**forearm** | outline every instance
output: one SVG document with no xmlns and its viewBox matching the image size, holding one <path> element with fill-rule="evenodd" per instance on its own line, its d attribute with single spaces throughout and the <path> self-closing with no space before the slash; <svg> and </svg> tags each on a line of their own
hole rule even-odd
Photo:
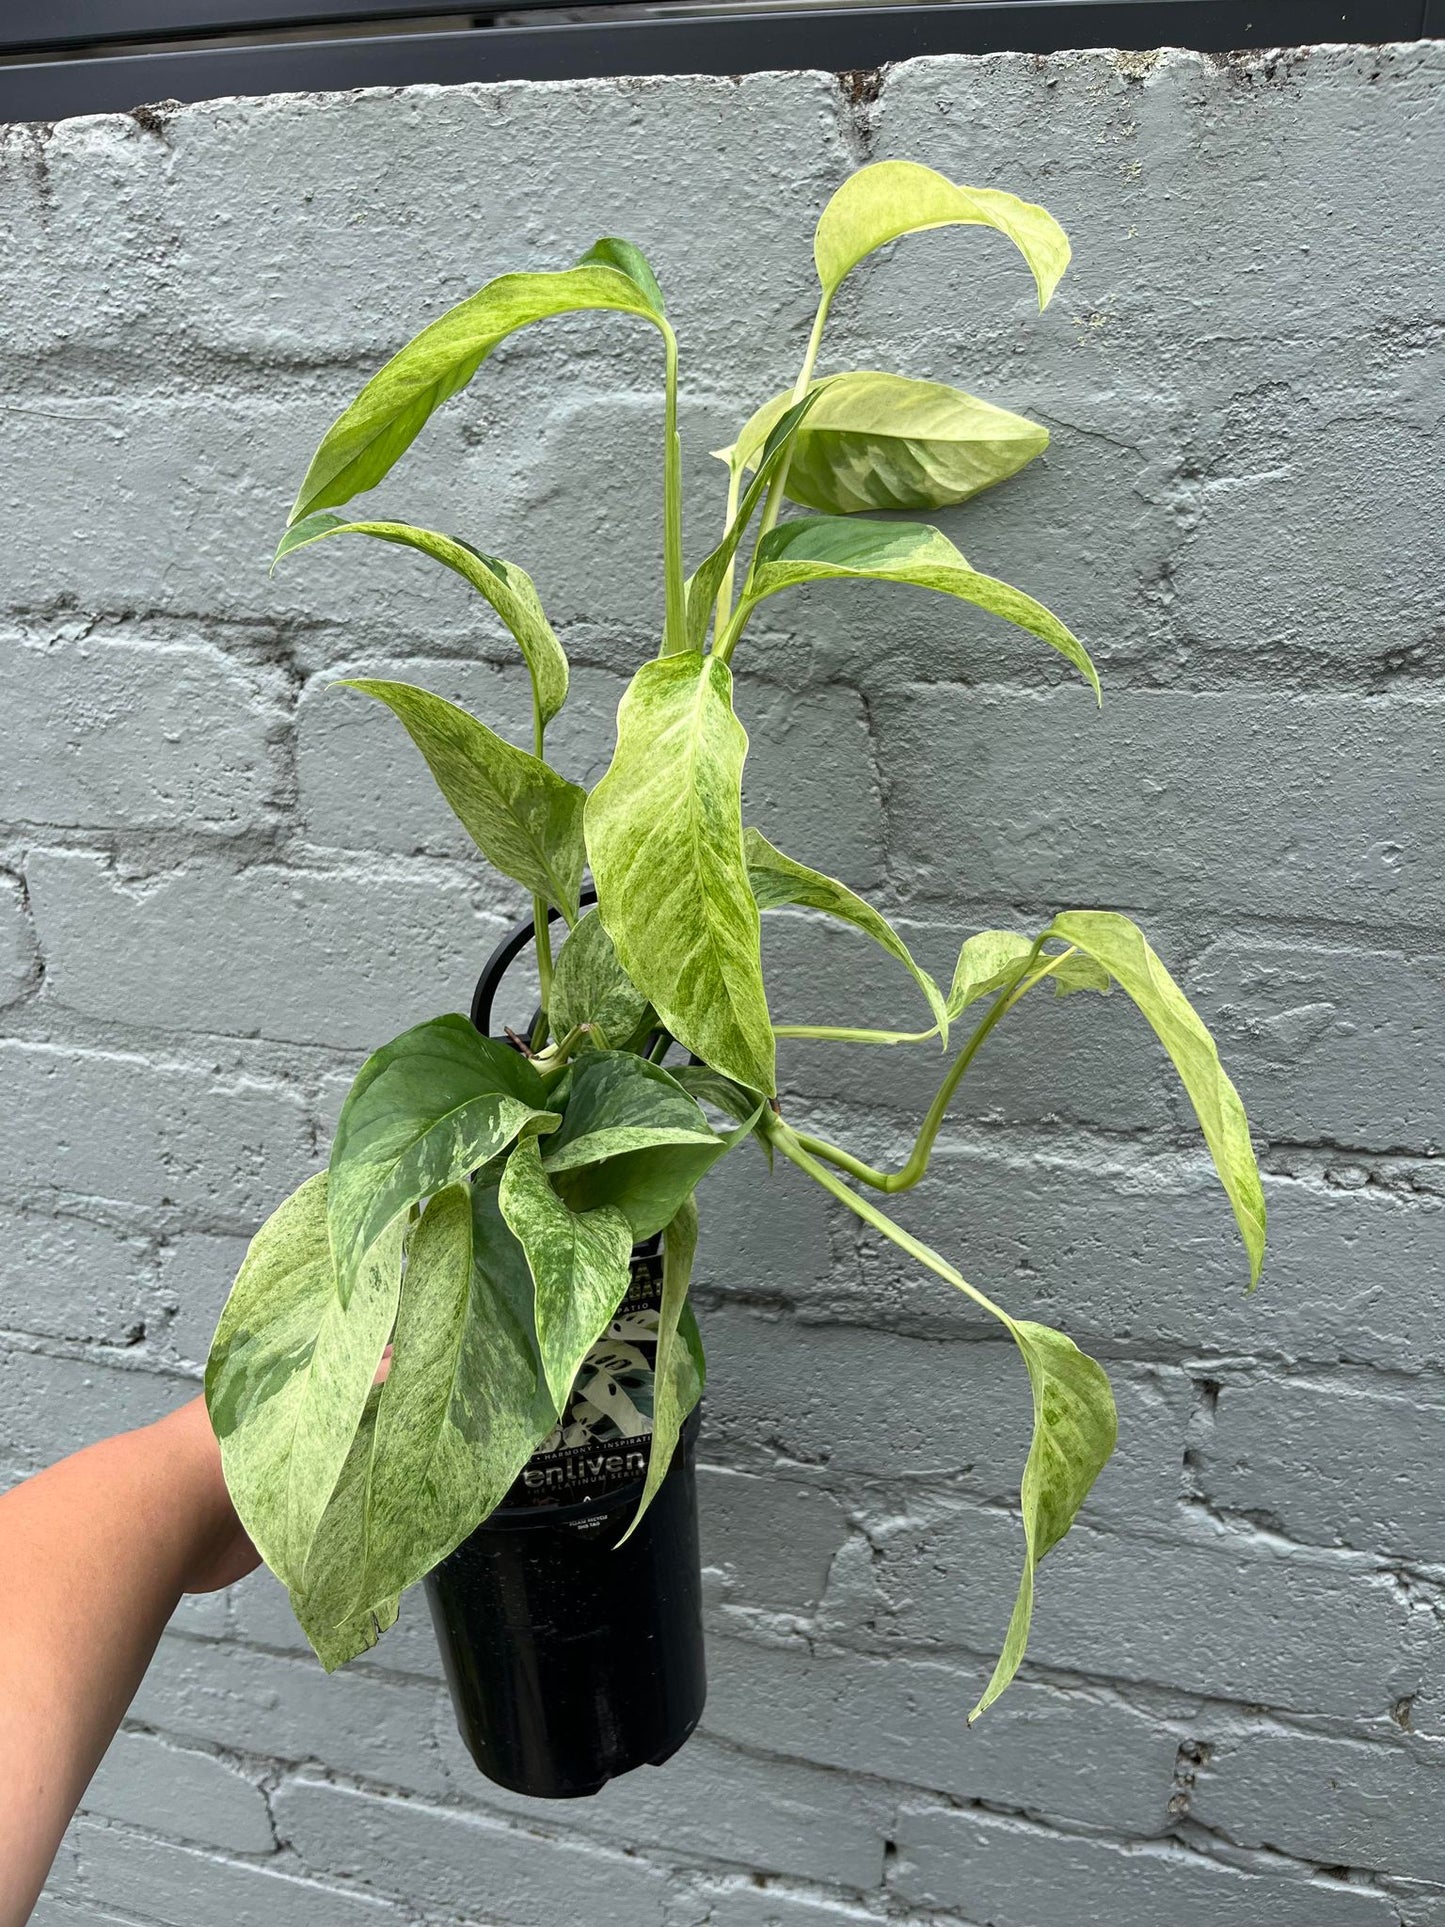
<svg viewBox="0 0 1445 1927">
<path fill-rule="evenodd" d="M 0 1839 L 0 1927 L 22 1927 L 39 1892 L 64 1829 L 140 1682 L 162 1631 L 183 1592 L 206 1585 L 237 1531 L 203 1404 L 197 1399 L 154 1425 L 94 1445 L 0 1497 Z"/>
</svg>

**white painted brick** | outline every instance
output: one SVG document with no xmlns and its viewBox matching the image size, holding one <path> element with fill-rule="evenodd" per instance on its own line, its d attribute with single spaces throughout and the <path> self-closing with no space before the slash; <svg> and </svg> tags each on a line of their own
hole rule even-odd
<svg viewBox="0 0 1445 1927">
<path fill-rule="evenodd" d="M 737 1751 L 705 1736 L 694 1735 L 660 1770 L 639 1769 L 611 1782 L 598 1794 L 566 1810 L 567 1825 L 601 1844 L 654 1851 L 662 1859 L 722 1861 L 863 1890 L 879 1887 L 883 1877 L 885 1832 L 892 1815 L 888 1798 L 811 1764 Z M 543 1811 L 538 1802 L 494 1786 L 480 1777 L 449 1722 L 443 1722 L 442 1749 L 458 1792 L 486 1807 L 534 1825 Z"/>
<path fill-rule="evenodd" d="M 0 1462 L 25 1473 L 36 1471 L 109 1434 L 152 1423 L 197 1395 L 199 1387 L 194 1381 L 119 1360 L 64 1357 L 7 1349 L 0 1352 Z"/>
<path fill-rule="evenodd" d="M 728 1455 L 758 1471 L 782 1461 L 813 1469 L 829 1482 L 922 1481 L 996 1502 L 1014 1501 L 1032 1433 L 1032 1404 L 1026 1370 L 1012 1342 L 912 1338 L 731 1310 L 713 1313 L 706 1323 L 721 1361 L 709 1380 L 708 1433 Z M 1115 1367 L 1110 1373 L 1120 1414 L 1120 1444 L 1088 1502 L 1088 1516 L 1167 1523 L 1177 1512 L 1186 1429 L 1195 1394 L 1186 1376 Z"/>
<path fill-rule="evenodd" d="M 972 1728 L 966 1722 L 980 1685 L 973 1671 L 894 1655 L 883 1659 L 813 1643 L 808 1647 L 714 1638 L 709 1647 L 709 1696 L 703 1727 L 741 1744 L 805 1758 L 849 1771 L 1106 1829 L 1141 1835 L 1163 1832 L 1179 1740 L 1154 1719 L 1105 1694 L 1068 1691 L 1029 1681 L 1019 1682 Z"/>
<path fill-rule="evenodd" d="M 0 871 L 0 1008 L 21 1000 L 33 989 L 39 978 L 39 953 L 28 911 L 23 884 L 19 877 Z"/>
<path fill-rule="evenodd" d="M 248 1854 L 266 1854 L 274 1851 L 275 1841 L 264 1794 L 253 1779 L 222 1759 L 193 1749 L 180 1749 L 148 1734 L 123 1730 L 115 1737 L 81 1801 L 82 1810 L 187 1841 Z"/>
<path fill-rule="evenodd" d="M 883 862 L 883 818 L 863 703 L 855 691 L 834 685 L 811 689 L 804 698 L 766 684 L 740 684 L 737 702 L 751 741 L 744 775 L 747 819 L 800 858 L 822 868 L 844 868 L 851 884 L 866 889 L 879 883 Z M 301 812 L 308 840 L 321 846 L 457 856 L 479 863 L 474 847 L 456 822 L 400 726 L 378 703 L 340 687 L 330 673 L 309 683 L 298 708 L 298 762 Z M 343 672 L 410 681 L 462 706 L 510 740 L 531 748 L 530 686 L 509 640 L 488 648 L 502 663 L 439 659 L 362 661 Z M 570 779 L 590 787 L 604 774 L 614 749 L 616 709 L 627 685 L 624 675 L 583 665 L 573 670 L 568 702 L 548 729 L 548 759 Z"/>
<path fill-rule="evenodd" d="M 429 1806 L 417 1801 L 371 1795 L 304 1778 L 286 1781 L 272 1801 L 280 1834 L 310 1870 L 338 1875 L 413 1903 L 428 1903 L 489 1918 L 504 1917 L 508 1927 L 554 1927 L 558 1919 L 585 1918 L 601 1927 L 664 1927 L 668 1882 L 664 1874 L 636 1856 L 603 1852 L 589 1843 L 550 1838 L 536 1830 L 524 1831 L 478 1813 Z"/>
<path fill-rule="evenodd" d="M 317 1660 L 255 1652 L 240 1646 L 167 1637 L 132 1706 L 135 1719 L 161 1733 L 297 1764 L 323 1758 L 329 1766 L 390 1785 L 435 1793 L 447 1784 L 431 1738 L 439 1696 L 429 1683 L 402 1684 L 354 1670 L 326 1675 Z"/>
<path fill-rule="evenodd" d="M 450 810 L 404 730 L 383 705 L 357 692 L 334 686 L 335 674 L 308 682 L 297 709 L 297 745 L 300 816 L 309 842 L 334 848 L 433 854 L 466 859 L 486 875 L 484 861 Z M 516 648 L 509 639 L 488 647 L 503 663 L 437 659 L 361 658 L 336 673 L 409 681 L 467 709 L 494 730 L 523 747 L 531 748 L 530 685 L 523 665 L 506 661 Z M 622 676 L 584 666 L 574 670 L 568 703 L 548 731 L 548 757 L 571 780 L 591 785 L 610 761 L 616 708 L 626 684 Z M 491 611 L 474 598 L 489 620 Z"/>
<path fill-rule="evenodd" d="M 349 1663 L 348 1675 L 374 1671 L 410 1675 L 420 1680 L 442 1682 L 441 1662 L 423 1589 L 419 1585 L 403 1596 L 398 1619 L 371 1650 Z M 309 1654 L 309 1647 L 291 1609 L 286 1590 L 264 1566 L 231 1589 L 231 1622 L 236 1637 L 248 1645 L 285 1653 Z"/>
<path fill-rule="evenodd" d="M 133 1339 L 154 1309 L 146 1240 L 74 1218 L 53 1218 L 0 1209 L 0 1328 L 61 1338 L 116 1344 Z"/>
<path fill-rule="evenodd" d="M 1253 1127 L 1267 1137 L 1312 1143 L 1322 1141 L 1367 1149 L 1438 1153 L 1445 1140 L 1445 958 L 1227 939 L 1209 948 L 1187 972 L 1187 989 L 1245 1092 Z"/>
<path fill-rule="evenodd" d="M 405 1927 L 408 1915 L 377 1898 L 328 1886 L 253 1862 L 237 1861 L 148 1839 L 90 1822 L 78 1828 L 82 1871 L 88 1888 L 103 1896 L 106 1902 L 157 1927 Z"/>
<path fill-rule="evenodd" d="M 42 826 L 186 829 L 226 835 L 264 825 L 274 817 L 279 779 L 274 750 L 279 688 L 269 675 L 246 668 L 205 645 L 67 634 L 39 640 L 0 634 L 0 676 L 7 693 L 7 749 L 0 763 L 0 818 Z M 4 472 L 14 478 L 20 464 L 12 453 Z M 51 566 L 58 552 L 45 545 Z M 53 577 L 42 593 L 55 593 Z"/>
<path fill-rule="evenodd" d="M 703 1465 L 698 1468 L 699 1523 L 704 1566 L 715 1583 L 718 1600 L 731 1604 L 801 1612 L 813 1610 L 823 1597 L 831 1562 L 848 1534 L 847 1514 L 839 1500 L 825 1490 L 781 1477 L 754 1476 L 728 1467 Z M 701 1447 L 704 1455 L 715 1449 L 719 1436 L 710 1392 Z M 731 1350 L 723 1350 L 723 1372 L 733 1377 L 739 1363 Z"/>
<path fill-rule="evenodd" d="M 1265 1847 L 1318 1862 L 1386 1871 L 1434 1882 L 1445 1880 L 1445 1774 L 1438 1764 L 1413 1756 L 1405 1745 L 1365 1745 L 1299 1733 L 1259 1733 L 1217 1746 L 1197 1775 L 1189 1806 L 1194 1817 L 1244 1846 Z"/>
<path fill-rule="evenodd" d="M 11 1098 L 0 1135 L 0 1159 L 10 1184 L 182 1209 L 257 1222 L 303 1179 L 313 1156 L 302 1102 L 281 1086 L 174 1064 L 156 1064 L 134 1055 L 7 1042 L 0 1044 L 0 1069 Z"/>
<path fill-rule="evenodd" d="M 1269 1377 L 1223 1386 L 1209 1425 L 1196 1439 L 1195 1474 L 1204 1497 L 1221 1509 L 1255 1519 L 1293 1539 L 1378 1551 L 1432 1564 L 1445 1563 L 1445 1500 L 1431 1471 L 1445 1454 L 1445 1401 L 1433 1385 L 1403 1396 L 1366 1386 Z"/>
<path fill-rule="evenodd" d="M 706 1927 L 850 1927 L 882 1927 L 883 1916 L 840 1901 L 836 1903 L 777 1891 L 770 1883 L 758 1882 L 717 1888 L 709 1886 L 701 1890 L 706 1907 Z"/>
<path fill-rule="evenodd" d="M 961 877 L 973 892 L 1136 910 L 1145 926 L 1161 911 L 1256 912 L 1383 924 L 1433 921 L 1445 911 L 1445 860 L 1427 828 L 1445 806 L 1445 755 L 1441 705 L 1425 699 L 1229 692 L 1118 691 L 1095 713 L 1088 691 L 1020 693 L 915 685 L 878 698 L 879 751 L 892 776 L 890 803 L 897 859 L 905 863 L 921 896 L 956 896 Z"/>
<path fill-rule="evenodd" d="M 249 1243 L 244 1237 L 215 1236 L 204 1233 L 182 1233 L 167 1241 L 161 1249 L 158 1297 L 171 1314 L 165 1333 L 166 1342 L 184 1360 L 197 1364 L 205 1363 L 218 1319 Z"/>
<path fill-rule="evenodd" d="M 1168 1121 L 1169 1089 L 1151 1033 L 1122 996 L 1078 996 L 1060 999 L 1045 991 L 1028 1001 L 987 1040 L 953 1103 L 951 1114 L 960 1120 L 1010 1123 L 1066 1120 L 1128 1133 Z M 764 956 L 772 1012 L 775 1023 L 925 1029 L 931 1021 L 909 976 L 879 948 L 845 925 L 792 913 L 776 913 L 765 919 Z M 784 1039 L 779 1046 L 780 1079 L 785 1099 L 863 1101 L 921 1121 L 950 1062 L 936 1042 L 900 1047 L 850 1047 L 831 1042 Z M 898 921 L 900 932 L 923 964 L 946 983 L 951 979 L 960 944 L 979 925 L 976 917 L 950 923 Z M 1046 919 L 1008 914 L 1000 922 L 1034 935 Z M 982 1011 L 973 1010 L 956 1036 L 959 1048 Z"/>
<path fill-rule="evenodd" d="M 480 963 L 506 929 L 494 906 L 506 889 L 480 869 L 474 885 L 461 876 L 377 874 L 375 866 L 331 872 L 261 864 L 233 870 L 202 860 L 131 887 L 100 857 L 75 852 L 36 858 L 31 883 L 37 921 L 50 959 L 45 1002 L 122 1023 L 367 1050 L 440 1011 L 465 1007 Z"/>
<path fill-rule="evenodd" d="M 1207 1695 L 1362 1720 L 1378 1719 L 1434 1677 L 1440 1662 L 1440 1636 L 1426 1607 L 1415 1612 L 1390 1574 L 1367 1572 L 1334 1554 L 1289 1550 L 1230 1534 L 1190 1543 L 1134 1540 L 1079 1527 L 1049 1555 L 1040 1572 L 1029 1656 L 1041 1664 L 1116 1678 L 1190 1689 Z M 861 1628 L 916 1649 L 960 1647 L 992 1657 L 1001 1644 L 1020 1565 L 1022 1541 L 1017 1521 L 974 1509 L 951 1510 L 930 1524 L 900 1519 L 876 1527 L 876 1552 L 866 1571 L 835 1568 L 825 1618 L 854 1639 Z"/>
<path fill-rule="evenodd" d="M 953 1260 L 1012 1311 L 1059 1325 L 1084 1345 L 1157 1354 L 1249 1354 L 1324 1361 L 1342 1360 L 1413 1371 L 1445 1362 L 1437 1299 L 1442 1207 L 1438 1199 L 1366 1184 L 1350 1189 L 1293 1181 L 1266 1181 L 1270 1239 L 1261 1285 L 1248 1295 L 1246 1261 L 1226 1199 L 1204 1157 L 1092 1164 L 1060 1152 L 1004 1157 L 970 1145 L 943 1145 L 936 1151 L 929 1175 L 913 1192 L 891 1201 L 901 1223 Z M 800 1292 L 821 1316 L 829 1304 L 948 1329 L 989 1330 L 989 1320 L 879 1237 L 864 1241 L 863 1290 L 841 1270 L 831 1287 Z"/>
<path fill-rule="evenodd" d="M 371 355 L 377 365 L 438 311 L 496 274 L 521 266 L 564 266 L 618 221 L 619 183 L 626 182 L 627 231 L 654 261 L 697 372 L 770 354 L 781 303 L 794 330 L 807 330 L 803 282 L 816 206 L 851 164 L 832 84 L 824 74 L 771 74 L 643 87 L 608 79 L 537 88 L 521 83 L 408 90 L 402 115 L 388 91 L 207 103 L 178 112 L 167 125 L 166 214 L 188 234 L 188 273 L 166 280 L 169 309 L 205 347 L 265 360 Z M 607 361 L 632 344 L 657 382 L 661 351 L 653 331 L 626 319 L 599 317 L 585 323 L 595 387 L 607 387 Z M 769 153 L 768 166 L 738 174 L 720 203 L 704 153 L 721 163 L 738 141 Z M 101 178 L 129 129 L 107 121 L 97 138 Z M 297 427 L 302 461 L 329 418 L 323 411 Z M 445 178 L 455 191 L 449 208 L 418 192 L 418 182 Z M 305 190 L 277 200 L 275 184 L 293 182 L 304 154 Z M 470 422 L 490 425 L 489 390 L 468 409 Z M 256 258 L 256 221 L 264 208 L 267 257 Z M 339 289 L 365 286 L 372 297 L 360 303 L 337 298 Z M 521 338 L 529 347 L 564 325 L 554 322 Z M 743 313 L 761 317 L 751 329 L 736 326 Z M 127 287 L 142 277 L 124 261 Z"/>
<path fill-rule="evenodd" d="M 1395 1927 L 1398 1916 L 1386 1896 L 1288 1870 L 1259 1874 L 1168 1845 L 1127 1845 L 1060 1834 L 983 1813 L 927 1808 L 900 1817 L 893 1889 L 905 1902 L 951 1912 L 957 1908 L 993 1927 L 1076 1927 L 1080 1921 L 1206 1921 L 1213 1927 L 1378 1927 Z"/>
</svg>

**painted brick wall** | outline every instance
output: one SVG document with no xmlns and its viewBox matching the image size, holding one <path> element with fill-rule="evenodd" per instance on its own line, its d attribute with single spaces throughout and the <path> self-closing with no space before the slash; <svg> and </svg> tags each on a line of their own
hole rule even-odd
<svg viewBox="0 0 1445 1927">
<path fill-rule="evenodd" d="M 811 310 L 808 235 L 821 200 L 859 159 L 902 154 L 1046 201 L 1074 236 L 1077 264 L 1044 318 L 1008 248 L 984 235 L 927 236 L 866 267 L 839 303 L 827 360 L 958 381 L 1049 423 L 1047 459 L 946 524 L 973 559 L 1057 605 L 1094 649 L 1107 681 L 1102 715 L 1052 658 L 969 611 L 882 589 L 773 602 L 742 653 L 752 815 L 798 855 L 877 894 L 942 969 L 961 930 L 1099 903 L 1138 914 L 1214 1025 L 1254 1118 L 1273 1208 L 1273 1258 L 1252 1301 L 1222 1199 L 1148 1032 L 1119 999 L 1037 1003 L 995 1040 L 906 1219 L 1015 1307 L 1061 1323 L 1111 1365 L 1124 1421 L 1118 1457 L 1049 1567 L 1026 1676 L 976 1731 L 962 1721 L 1002 1630 L 1020 1553 L 1013 1503 L 1027 1402 L 1017 1361 L 976 1316 L 791 1180 L 738 1162 L 707 1191 L 703 1295 L 712 1362 L 704 1488 L 713 1687 L 704 1731 L 675 1762 L 574 1807 L 529 1806 L 480 1782 L 455 1739 L 426 1619 L 413 1608 L 376 1653 L 327 1682 L 264 1578 L 184 1607 L 86 1803 L 36 1917 L 46 1927 L 558 1927 L 840 1927 L 925 1919 L 973 1927 L 1440 1927 L 1445 1921 L 1445 1177 L 1445 703 L 1440 682 L 1442 49 L 1418 46 L 1233 59 L 1088 55 L 916 62 L 871 85 L 820 74 L 292 97 L 7 131 L 0 146 L 3 756 L 0 766 L 0 1462 L 11 1477 L 187 1397 L 246 1235 L 316 1159 L 359 1054 L 421 1016 L 457 1005 L 516 897 L 480 871 L 387 720 L 324 686 L 341 669 L 399 670 L 514 725 L 524 693 L 509 647 L 460 586 L 395 551 L 316 552 L 266 577 L 288 495 L 322 427 L 378 361 L 439 309 L 503 268 L 565 264 L 602 231 L 633 235 L 657 262 L 683 340 L 694 554 L 715 526 L 722 472 L 702 453 L 795 371 Z M 657 633 L 659 370 L 646 331 L 588 320 L 518 337 L 385 491 L 394 511 L 469 533 L 534 571 L 578 669 L 558 748 L 578 777 L 601 769 L 618 691 Z M 856 1070 L 816 1045 L 788 1058 L 787 1101 L 883 1156 L 900 1146 L 936 1067 L 888 1055 Z M 909 1007 L 881 958 L 798 920 L 775 934 L 779 1017 L 879 1020 Z"/>
</svg>

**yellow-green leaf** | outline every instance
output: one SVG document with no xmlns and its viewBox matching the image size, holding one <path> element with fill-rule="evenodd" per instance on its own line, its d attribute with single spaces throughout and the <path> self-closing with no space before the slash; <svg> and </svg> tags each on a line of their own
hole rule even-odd
<svg viewBox="0 0 1445 1927">
<path fill-rule="evenodd" d="M 858 170 L 831 198 L 817 224 L 814 249 L 819 279 L 826 295 L 831 295 L 854 266 L 879 247 L 905 234 L 957 224 L 985 225 L 1005 235 L 1018 247 L 1035 278 L 1040 308 L 1045 307 L 1071 259 L 1068 240 L 1058 223 L 1041 207 L 999 190 L 962 187 L 921 163 L 891 159 Z"/>
<path fill-rule="evenodd" d="M 507 274 L 494 280 L 429 325 L 384 365 L 328 430 L 310 464 L 288 521 L 294 524 L 315 510 L 338 506 L 376 485 L 413 441 L 435 409 L 466 385 L 483 361 L 501 341 L 521 327 L 555 315 L 584 310 L 606 310 L 638 316 L 662 328 L 667 324 L 645 291 L 631 275 L 614 266 L 592 263 L 563 271 Z"/>
<path fill-rule="evenodd" d="M 1212 1037 L 1138 927 L 1124 915 L 1101 911 L 1069 911 L 1054 917 L 1052 932 L 1099 963 L 1139 1008 L 1167 1051 L 1191 1100 L 1221 1181 L 1230 1200 L 1249 1258 L 1251 1287 L 1258 1282 L 1266 1243 L 1266 1204 L 1244 1109 L 1235 1087 L 1223 1069 Z"/>
<path fill-rule="evenodd" d="M 973 603 L 1038 637 L 1062 654 L 1082 674 L 1099 696 L 1098 675 L 1085 648 L 1058 618 L 1023 591 L 972 569 L 953 543 L 935 527 L 909 522 L 882 522 L 850 517 L 799 517 L 781 523 L 760 540 L 745 605 L 749 608 L 783 589 L 831 579 L 868 579 L 920 586 Z"/>
<path fill-rule="evenodd" d="M 931 510 L 960 502 L 1014 475 L 1049 444 L 1046 428 L 948 385 L 881 372 L 854 371 L 814 384 L 815 406 L 795 434 L 784 490 L 791 500 L 824 513 L 845 515 L 870 510 Z M 729 456 L 750 469 L 757 462 L 767 437 L 789 407 L 792 395 L 787 391 L 761 407 L 744 428 Z"/>
<path fill-rule="evenodd" d="M 610 768 L 587 801 L 584 830 L 601 913 L 623 967 L 678 1042 L 728 1077 L 771 1096 L 775 1088 L 774 1049 L 761 968 L 759 912 L 747 876 L 742 843 L 741 779 L 748 739 L 731 706 L 731 674 L 720 658 L 687 651 L 647 663 L 635 676 L 619 709 L 617 747 Z"/>
</svg>

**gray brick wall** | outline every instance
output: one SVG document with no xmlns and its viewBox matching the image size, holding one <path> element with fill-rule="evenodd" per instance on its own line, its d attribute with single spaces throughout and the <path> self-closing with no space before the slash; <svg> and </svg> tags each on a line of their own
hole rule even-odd
<svg viewBox="0 0 1445 1927">
<path fill-rule="evenodd" d="M 702 1293 L 712 1366 L 703 1473 L 712 1688 L 704 1730 L 676 1761 L 576 1806 L 529 1805 L 479 1781 L 457 1741 L 418 1602 L 376 1652 L 326 1681 L 265 1576 L 183 1606 L 55 1868 L 40 1927 L 879 1927 L 932 1920 L 953 1927 L 1438 1927 L 1445 1919 L 1445 1582 L 1442 1135 L 1445 1131 L 1445 712 L 1440 673 L 1440 47 L 1211 59 L 1184 55 L 921 61 L 892 71 L 872 102 L 825 74 L 290 97 L 0 132 L 3 759 L 0 779 L 0 1470 L 13 1477 L 189 1395 L 245 1236 L 309 1168 L 363 1048 L 433 1009 L 458 1006 L 514 895 L 481 871 L 386 719 L 324 685 L 340 669 L 399 670 L 515 726 L 524 692 L 498 628 L 454 583 L 400 553 L 337 545 L 265 574 L 291 488 L 324 423 L 378 361 L 442 306 L 506 267 L 563 264 L 602 231 L 633 235 L 657 262 L 683 339 L 694 554 L 710 537 L 722 473 L 706 459 L 744 407 L 792 378 L 811 311 L 808 240 L 817 205 L 859 158 L 904 155 L 1043 199 L 1073 234 L 1078 263 L 1042 319 L 1007 248 L 967 234 L 919 238 L 857 275 L 837 308 L 829 359 L 957 381 L 1047 421 L 1054 446 L 1023 478 L 945 520 L 970 557 L 1059 606 L 1101 660 L 1102 716 L 1045 653 L 954 605 L 878 590 L 770 602 L 741 656 L 755 819 L 799 855 L 879 894 L 941 969 L 961 928 L 1099 902 L 1138 914 L 1215 1025 L 1255 1121 L 1273 1209 L 1273 1256 L 1254 1300 L 1195 1135 L 1146 1032 L 1119 999 L 1039 1003 L 994 1040 L 905 1219 L 1011 1304 L 1062 1324 L 1111 1364 L 1124 1422 L 1119 1453 L 1045 1577 L 1031 1662 L 977 1730 L 963 1724 L 1005 1620 L 1020 1549 L 1012 1505 L 1026 1414 L 1018 1361 L 968 1306 L 866 1239 L 795 1178 L 733 1163 L 706 1191 Z M 577 776 L 597 774 L 622 680 L 653 645 L 657 612 L 656 350 L 642 332 L 583 320 L 520 336 L 431 431 L 386 495 L 398 512 L 463 530 L 534 572 L 578 668 L 557 747 Z M 787 1100 L 882 1156 L 896 1150 L 936 1067 L 797 1046 L 786 1059 Z M 779 1018 L 881 1018 L 909 1008 L 888 965 L 846 934 L 780 918 L 771 938 Z"/>
</svg>

